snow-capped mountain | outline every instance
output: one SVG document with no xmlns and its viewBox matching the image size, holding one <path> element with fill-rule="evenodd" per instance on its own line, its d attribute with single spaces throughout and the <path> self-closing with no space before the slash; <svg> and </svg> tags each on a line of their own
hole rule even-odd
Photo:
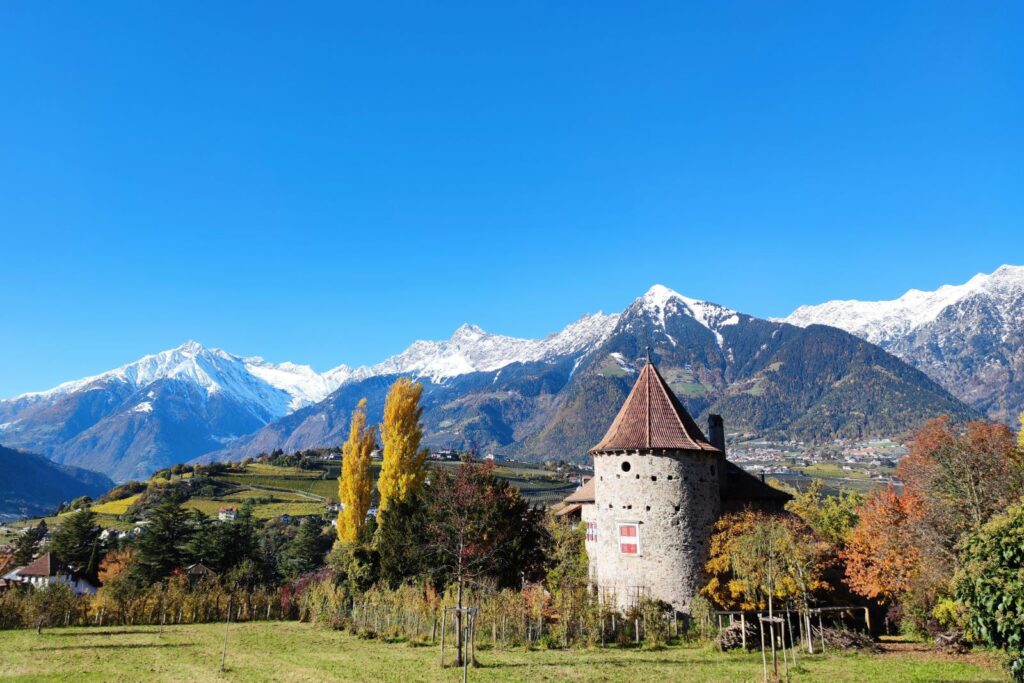
<svg viewBox="0 0 1024 683">
<path fill-rule="evenodd" d="M 656 285 L 619 314 L 590 314 L 545 339 L 524 339 L 488 333 L 476 326 L 463 325 L 448 340 L 415 342 L 403 352 L 374 365 L 354 368 L 342 365 L 323 373 L 295 363 L 271 364 L 258 357 L 245 358 L 190 342 L 101 374 L 0 403 L 0 443 L 39 452 L 59 462 L 100 471 L 118 480 L 142 477 L 161 467 L 196 458 L 230 458 L 281 448 L 288 450 L 338 444 L 344 439 L 351 410 L 361 398 L 367 398 L 371 419 L 379 420 L 387 389 L 397 376 L 411 376 L 424 383 L 424 427 L 430 445 L 497 449 L 526 456 L 581 455 L 604 430 L 651 346 L 654 359 L 695 415 L 711 410 L 723 413 L 730 424 L 761 433 L 806 438 L 891 433 L 911 427 L 923 417 L 949 411 L 962 416 L 970 411 L 921 374 L 876 347 L 838 330 L 814 325 L 806 329 L 760 319 Z"/>
<path fill-rule="evenodd" d="M 1024 266 L 1004 265 L 991 274 L 978 274 L 962 285 L 945 285 L 933 291 L 910 290 L 899 298 L 888 301 L 832 301 L 817 305 L 800 307 L 784 320 L 795 325 L 822 324 L 840 328 L 883 347 L 926 373 L 955 395 L 995 419 L 1013 423 L 1024 407 Z"/>
<path fill-rule="evenodd" d="M 403 352 L 369 368 L 361 368 L 353 372 L 352 376 L 359 379 L 375 376 L 405 374 L 429 379 L 436 382 L 474 372 L 491 371 L 516 363 L 525 363 L 579 354 L 604 340 L 614 328 L 619 316 L 599 313 L 582 317 L 561 331 L 542 340 L 519 338 L 487 333 L 477 326 L 469 324 L 459 327 L 448 341 L 417 341 Z"/>
<path fill-rule="evenodd" d="M 975 414 L 922 374 L 877 347 L 840 330 L 823 326 L 799 327 L 759 319 L 713 303 L 696 300 L 657 284 L 617 316 L 590 316 L 543 342 L 487 335 L 477 328 L 463 327 L 446 342 L 419 342 L 405 353 L 345 383 L 327 399 L 278 420 L 202 459 L 235 459 L 280 448 L 289 451 L 340 443 L 345 437 L 352 408 L 365 397 L 371 421 L 380 420 L 387 389 L 397 374 L 414 374 L 424 385 L 424 431 L 427 444 L 439 447 L 475 448 L 526 457 L 582 457 L 608 427 L 651 347 L 651 356 L 695 417 L 707 412 L 722 412 L 729 426 L 763 434 L 813 440 L 840 436 L 895 435 L 915 427 L 922 419 L 947 412 L 965 418 Z"/>
<path fill-rule="evenodd" d="M 64 383 L 46 391 L 26 393 L 12 399 L 7 403 L 26 402 L 36 403 L 55 400 L 70 394 L 111 383 L 120 383 L 133 390 L 142 389 L 159 380 L 174 379 L 188 382 L 210 394 L 225 393 L 251 407 L 260 419 L 271 419 L 323 399 L 352 375 L 351 371 L 344 365 L 320 375 L 309 366 L 287 362 L 277 365 L 267 362 L 259 357 L 242 358 L 215 348 L 207 348 L 191 340 L 176 348 L 150 355 L 115 369 L 93 376 Z"/>
<path fill-rule="evenodd" d="M 0 443 L 23 447 L 45 454 L 56 461 L 101 471 L 119 479 L 146 475 L 154 469 L 190 458 L 252 431 L 299 408 L 320 401 L 348 379 L 351 373 L 344 365 L 321 375 L 307 366 L 290 363 L 271 364 L 258 357 L 243 358 L 190 341 L 174 349 L 147 356 L 114 370 L 63 384 L 46 391 L 25 394 L 0 403 Z"/>
</svg>

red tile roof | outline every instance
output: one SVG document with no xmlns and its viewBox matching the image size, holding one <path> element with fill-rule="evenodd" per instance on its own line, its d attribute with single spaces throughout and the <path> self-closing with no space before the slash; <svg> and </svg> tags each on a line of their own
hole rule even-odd
<svg viewBox="0 0 1024 683">
<path fill-rule="evenodd" d="M 18 575 L 22 577 L 35 576 L 43 577 L 56 576 L 62 574 L 70 574 L 70 571 L 50 553 L 46 553 L 18 571 Z"/>
<path fill-rule="evenodd" d="M 601 452 L 663 449 L 720 452 L 717 448 L 710 444 L 652 363 L 648 362 L 641 372 L 635 384 L 605 436 L 589 453 L 596 454 Z"/>
</svg>

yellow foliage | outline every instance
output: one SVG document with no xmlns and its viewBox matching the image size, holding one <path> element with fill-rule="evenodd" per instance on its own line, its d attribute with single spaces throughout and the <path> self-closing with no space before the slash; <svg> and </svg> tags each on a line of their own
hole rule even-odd
<svg viewBox="0 0 1024 683">
<path fill-rule="evenodd" d="M 343 446 L 343 460 L 341 474 L 339 478 L 339 499 L 343 506 L 339 515 L 337 528 L 339 538 L 344 541 L 355 541 L 365 525 L 367 513 L 370 507 L 372 493 L 371 454 L 375 446 L 376 430 L 374 426 L 366 427 L 366 400 L 362 399 L 352 414 L 349 437 Z"/>
<path fill-rule="evenodd" d="M 1020 430 L 1018 434 L 1018 442 L 1019 448 L 1024 449 L 1024 412 L 1022 412 L 1019 417 L 1020 421 Z"/>
<path fill-rule="evenodd" d="M 417 492 L 422 485 L 425 476 L 428 451 L 419 447 L 423 436 L 420 420 L 422 409 L 419 404 L 423 388 L 421 384 L 413 382 L 406 378 L 400 378 L 393 384 L 388 393 L 385 405 L 381 434 L 383 449 L 383 462 L 378 484 L 381 512 L 386 509 L 391 501 L 400 501 Z"/>
<path fill-rule="evenodd" d="M 806 602 L 810 593 L 829 588 L 821 578 L 827 553 L 827 545 L 815 540 L 809 530 L 794 516 L 774 516 L 750 510 L 725 515 L 717 522 L 711 540 L 709 558 L 706 567 L 709 579 L 700 593 L 723 609 L 755 610 L 767 608 L 768 596 L 784 601 Z M 760 537 L 766 537 L 771 543 L 766 547 Z"/>
</svg>

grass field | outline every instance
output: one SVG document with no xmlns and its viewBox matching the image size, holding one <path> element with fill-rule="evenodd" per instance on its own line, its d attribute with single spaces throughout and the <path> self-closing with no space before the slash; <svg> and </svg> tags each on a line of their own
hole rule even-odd
<svg viewBox="0 0 1024 683">
<path fill-rule="evenodd" d="M 261 504 L 254 507 L 253 513 L 256 519 L 267 519 L 277 517 L 283 514 L 288 514 L 292 516 L 318 515 L 324 513 L 325 509 L 324 505 L 313 501 L 304 502 L 285 502 Z M 192 498 L 184 503 L 182 507 L 190 509 L 197 509 L 209 517 L 217 517 L 219 510 L 223 507 L 233 506 L 237 507 L 241 504 L 237 501 L 218 500 L 201 498 Z"/>
<path fill-rule="evenodd" d="M 98 514 L 112 515 L 117 516 L 125 513 L 131 505 L 137 501 L 141 494 L 136 494 L 117 500 L 110 501 L 100 504 L 92 505 L 92 511 Z"/>
<path fill-rule="evenodd" d="M 438 668 L 438 648 L 358 639 L 347 634 L 295 622 L 268 622 L 230 625 L 226 672 L 219 671 L 225 631 L 224 624 L 167 627 L 161 634 L 156 627 L 90 628 L 54 629 L 38 635 L 32 630 L 0 632 L 0 679 L 22 681 L 390 681 L 406 683 L 421 681 L 461 681 L 461 670 Z M 760 681 L 762 666 L 759 654 L 721 653 L 709 647 L 680 646 L 648 651 L 628 649 L 479 651 L 479 667 L 469 671 L 470 681 L 737 681 Z M 1006 677 L 990 657 L 976 655 L 963 659 L 934 654 L 923 647 L 917 650 L 903 649 L 880 655 L 832 654 L 801 657 L 799 667 L 789 669 L 792 681 L 866 682 L 871 681 L 1005 681 Z"/>
</svg>

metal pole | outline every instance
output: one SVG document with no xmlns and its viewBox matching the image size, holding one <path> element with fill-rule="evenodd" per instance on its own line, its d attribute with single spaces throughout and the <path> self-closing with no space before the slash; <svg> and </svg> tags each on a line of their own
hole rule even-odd
<svg viewBox="0 0 1024 683">
<path fill-rule="evenodd" d="M 229 597 L 227 619 L 225 623 L 225 627 L 221 666 L 221 671 L 225 671 L 227 646 L 228 640 L 228 634 L 231 616 L 231 602 Z"/>
</svg>

